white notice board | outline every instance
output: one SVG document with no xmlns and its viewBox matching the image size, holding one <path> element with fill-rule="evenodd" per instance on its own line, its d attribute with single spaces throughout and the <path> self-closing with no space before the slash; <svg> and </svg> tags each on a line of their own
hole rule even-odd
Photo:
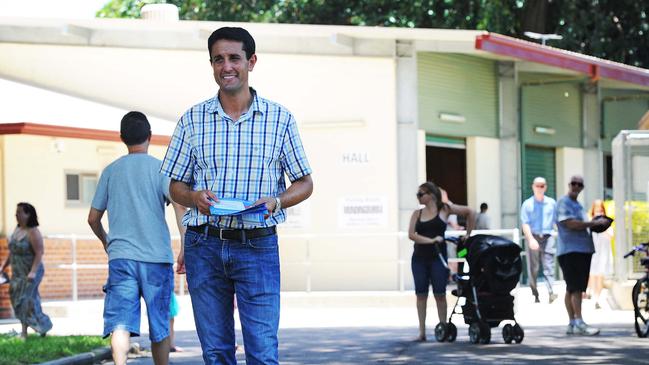
<svg viewBox="0 0 649 365">
<path fill-rule="evenodd" d="M 387 198 L 382 196 L 357 196 L 355 197 L 344 197 L 339 199 L 338 210 L 338 225 L 340 228 L 359 227 L 378 227 L 387 225 Z"/>
</svg>

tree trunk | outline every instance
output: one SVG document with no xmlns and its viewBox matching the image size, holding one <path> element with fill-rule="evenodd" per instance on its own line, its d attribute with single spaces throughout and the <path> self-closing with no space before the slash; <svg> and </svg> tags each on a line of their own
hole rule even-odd
<svg viewBox="0 0 649 365">
<path fill-rule="evenodd" d="M 522 20 L 521 24 L 522 32 L 529 31 L 545 34 L 546 30 L 548 4 L 552 0 L 527 0 L 522 12 Z"/>
</svg>

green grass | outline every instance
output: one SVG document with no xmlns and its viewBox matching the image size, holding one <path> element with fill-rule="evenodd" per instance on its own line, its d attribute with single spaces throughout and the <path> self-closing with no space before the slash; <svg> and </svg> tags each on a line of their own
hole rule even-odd
<svg viewBox="0 0 649 365">
<path fill-rule="evenodd" d="M 13 336 L 5 334 L 0 334 L 0 365 L 18 365 L 39 363 L 85 352 L 87 352 L 100 347 L 109 345 L 109 339 L 105 340 L 98 336 L 48 336 L 43 338 L 37 335 L 30 335 L 25 342 L 17 336 Z"/>
</svg>

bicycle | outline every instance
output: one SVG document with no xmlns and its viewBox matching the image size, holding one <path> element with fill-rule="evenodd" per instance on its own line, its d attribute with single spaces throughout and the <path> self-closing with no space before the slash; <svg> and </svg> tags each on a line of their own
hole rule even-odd
<svg viewBox="0 0 649 365">
<path fill-rule="evenodd" d="M 640 264 L 645 267 L 645 275 L 636 282 L 632 290 L 632 300 L 634 308 L 635 320 L 634 324 L 636 333 L 640 338 L 646 338 L 649 334 L 649 241 L 633 247 L 631 251 L 624 255 L 624 259 L 636 254 L 636 252 L 642 252 L 647 256 L 640 259 Z"/>
</svg>

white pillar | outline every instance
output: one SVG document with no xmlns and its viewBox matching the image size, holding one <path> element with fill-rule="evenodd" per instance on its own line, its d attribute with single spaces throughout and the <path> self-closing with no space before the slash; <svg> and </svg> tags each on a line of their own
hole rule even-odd
<svg viewBox="0 0 649 365">
<path fill-rule="evenodd" d="M 482 202 L 488 203 L 488 215 L 491 219 L 491 229 L 512 228 L 517 226 L 502 227 L 501 223 L 501 180 L 499 171 L 504 168 L 516 169 L 518 166 L 512 166 L 504 167 L 500 165 L 500 142 L 498 139 L 483 137 L 468 137 L 466 150 L 467 166 L 468 205 L 475 210 L 479 212 L 479 207 Z"/>
</svg>

